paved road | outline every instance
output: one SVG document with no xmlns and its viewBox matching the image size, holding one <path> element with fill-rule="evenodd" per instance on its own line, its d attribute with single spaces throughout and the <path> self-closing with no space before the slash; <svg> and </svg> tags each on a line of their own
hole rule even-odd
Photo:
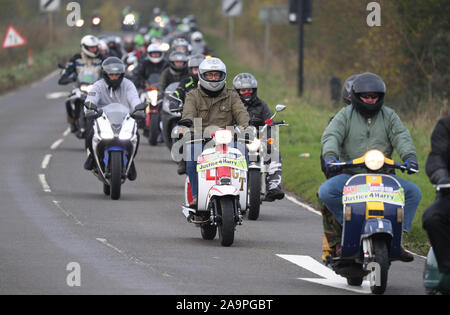
<svg viewBox="0 0 450 315">
<path fill-rule="evenodd" d="M 56 84 L 56 75 L 0 98 L 0 201 L 0 294 L 143 294 L 286 295 L 317 294 L 359 294 L 347 288 L 340 289 L 299 279 L 306 278 L 321 279 L 322 271 L 314 264 L 307 270 L 277 255 L 309 256 L 321 261 L 321 217 L 286 199 L 272 204 L 264 204 L 259 221 L 245 221 L 242 226 L 238 226 L 234 246 L 227 248 L 221 247 L 218 240 L 206 241 L 201 239 L 200 230 L 186 221 L 180 209 L 183 198 L 183 178 L 176 174 L 176 166 L 170 159 L 166 146 L 151 147 L 143 141 L 137 159 L 138 179 L 134 182 L 125 182 L 120 201 L 112 201 L 102 194 L 102 184 L 82 167 L 85 157 L 82 142 L 66 132 L 63 99 L 47 99 L 46 94 L 65 90 Z M 424 260 L 418 258 L 411 264 L 393 263 L 386 294 L 423 294 L 421 278 Z M 69 287 L 68 283 L 78 266 L 80 271 L 80 286 Z"/>
</svg>

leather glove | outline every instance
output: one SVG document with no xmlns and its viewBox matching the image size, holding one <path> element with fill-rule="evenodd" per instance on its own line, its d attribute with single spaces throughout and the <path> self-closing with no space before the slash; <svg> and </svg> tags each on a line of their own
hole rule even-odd
<svg viewBox="0 0 450 315">
<path fill-rule="evenodd" d="M 339 160 L 335 158 L 330 158 L 325 161 L 325 165 L 327 172 L 332 173 L 336 173 L 341 171 L 342 169 L 342 167 L 341 166 L 337 166 L 329 164 L 330 163 L 339 163 Z"/>
<path fill-rule="evenodd" d="M 410 158 L 405 161 L 404 166 L 408 169 L 407 173 L 409 174 L 413 174 L 416 173 L 409 170 L 410 169 L 414 169 L 418 171 L 419 170 L 419 166 L 417 160 L 412 158 Z"/>
<path fill-rule="evenodd" d="M 438 169 L 430 176 L 430 180 L 432 184 L 440 185 L 445 184 L 450 184 L 450 178 L 449 174 L 447 170 L 440 168 L 442 169 Z"/>
</svg>

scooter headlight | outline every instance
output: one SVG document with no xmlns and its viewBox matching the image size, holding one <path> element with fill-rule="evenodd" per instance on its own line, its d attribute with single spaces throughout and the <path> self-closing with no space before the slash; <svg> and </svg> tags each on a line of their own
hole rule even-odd
<svg viewBox="0 0 450 315">
<path fill-rule="evenodd" d="M 260 149 L 261 145 L 261 140 L 257 138 L 255 138 L 252 142 L 246 145 L 249 152 L 256 152 Z"/>
<path fill-rule="evenodd" d="M 171 46 L 167 43 L 162 43 L 161 45 L 161 49 L 164 53 L 165 52 L 169 51 L 170 47 Z"/>
<path fill-rule="evenodd" d="M 149 103 L 154 106 L 157 104 L 158 96 L 158 91 L 155 89 L 151 90 L 146 92 L 146 97 Z"/>
<path fill-rule="evenodd" d="M 135 68 L 136 68 L 134 64 L 132 64 L 128 66 L 126 71 L 129 73 L 129 72 L 133 72 Z"/>
<path fill-rule="evenodd" d="M 86 85 L 84 84 L 80 86 L 80 89 L 82 92 L 89 93 L 92 88 L 92 85 Z"/>
<path fill-rule="evenodd" d="M 233 135 L 231 131 L 223 129 L 224 130 L 217 130 L 215 133 L 215 143 L 218 144 L 227 144 L 231 143 L 233 139 Z"/>
<path fill-rule="evenodd" d="M 367 151 L 365 158 L 365 164 L 368 169 L 375 171 L 380 169 L 384 164 L 384 159 L 385 159 L 384 155 L 381 151 L 377 150 L 372 150 L 368 152 Z"/>
</svg>

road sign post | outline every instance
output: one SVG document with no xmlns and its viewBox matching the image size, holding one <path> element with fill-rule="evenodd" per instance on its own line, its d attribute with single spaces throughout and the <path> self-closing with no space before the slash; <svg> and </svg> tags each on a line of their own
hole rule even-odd
<svg viewBox="0 0 450 315">
<path fill-rule="evenodd" d="M 301 96 L 303 93 L 303 70 L 304 48 L 304 24 L 310 24 L 312 21 L 312 0 L 290 0 L 289 5 L 289 22 L 292 24 L 298 24 L 299 39 L 298 44 L 298 96 Z"/>
<path fill-rule="evenodd" d="M 242 0 L 222 0 L 222 15 L 228 17 L 228 37 L 229 45 L 232 49 L 233 45 L 234 37 L 234 18 L 242 15 Z"/>
<path fill-rule="evenodd" d="M 270 42 L 271 24 L 287 24 L 289 20 L 288 16 L 289 14 L 288 7 L 284 6 L 266 6 L 260 7 L 259 14 L 259 21 L 265 24 L 265 44 L 264 61 L 265 71 L 269 70 L 270 62 Z"/>
<path fill-rule="evenodd" d="M 60 9 L 60 0 L 40 0 L 40 11 L 48 14 L 49 31 L 50 43 L 53 43 L 54 34 L 53 17 L 53 12 L 61 10 Z"/>
</svg>

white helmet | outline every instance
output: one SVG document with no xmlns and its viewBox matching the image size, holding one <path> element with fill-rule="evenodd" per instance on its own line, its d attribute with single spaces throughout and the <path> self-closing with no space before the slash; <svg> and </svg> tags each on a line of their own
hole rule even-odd
<svg viewBox="0 0 450 315">
<path fill-rule="evenodd" d="M 81 41 L 81 48 L 82 52 L 88 56 L 88 57 L 95 58 L 97 57 L 99 52 L 98 51 L 99 42 L 98 38 L 92 35 L 87 35 L 83 37 Z M 93 52 L 89 51 L 90 46 L 91 47 L 95 47 L 97 48 L 96 52 Z"/>
<path fill-rule="evenodd" d="M 203 40 L 203 36 L 201 32 L 197 31 L 193 33 L 192 32 L 191 39 L 191 43 L 198 42 L 202 42 Z"/>
<path fill-rule="evenodd" d="M 214 92 L 220 91 L 225 86 L 226 76 L 226 67 L 224 63 L 218 58 L 207 58 L 200 64 L 199 69 L 199 77 L 200 85 L 205 89 Z M 208 72 L 220 72 L 222 77 L 217 81 L 211 81 L 206 79 L 204 74 Z"/>
<path fill-rule="evenodd" d="M 164 56 L 164 54 L 162 50 L 161 45 L 157 43 L 152 43 L 154 44 L 150 44 L 147 49 L 147 54 L 148 58 L 151 62 L 156 64 L 161 62 L 163 60 Z M 160 57 L 151 57 L 151 53 L 154 53 L 152 52 L 160 53 Z"/>
</svg>

